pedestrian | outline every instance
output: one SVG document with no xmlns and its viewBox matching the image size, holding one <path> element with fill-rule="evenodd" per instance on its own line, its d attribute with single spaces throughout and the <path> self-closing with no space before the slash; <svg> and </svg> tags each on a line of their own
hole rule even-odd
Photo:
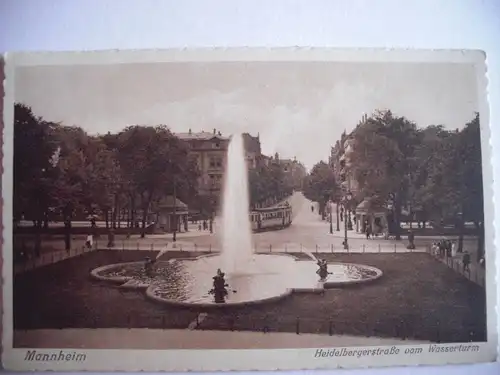
<svg viewBox="0 0 500 375">
<path fill-rule="evenodd" d="M 315 206 L 311 205 L 311 212 L 314 212 L 314 207 Z"/>
<path fill-rule="evenodd" d="M 446 243 L 446 254 L 447 258 L 453 257 L 452 256 L 452 244 L 450 240 L 447 240 Z"/>
<path fill-rule="evenodd" d="M 370 226 L 367 226 L 366 229 L 366 238 L 369 239 L 370 239 L 371 235 L 371 230 Z"/>
<path fill-rule="evenodd" d="M 457 255 L 457 251 L 456 244 L 455 242 L 452 242 L 451 247 L 451 256 L 454 257 Z"/>
<path fill-rule="evenodd" d="M 202 230 L 202 226 L 201 223 L 198 223 L 198 230 L 201 231 Z"/>
<path fill-rule="evenodd" d="M 466 252 L 465 250 L 462 261 L 463 263 L 463 273 L 467 272 L 466 271 L 470 273 L 470 255 L 467 250 Z"/>
<path fill-rule="evenodd" d="M 431 252 L 431 255 L 436 256 L 437 254 L 437 246 L 436 242 L 433 242 L 430 248 Z"/>
<path fill-rule="evenodd" d="M 88 248 L 86 249 L 91 249 L 93 244 L 93 238 L 92 234 L 89 234 L 86 239 L 85 246 Z"/>
<path fill-rule="evenodd" d="M 207 226 L 208 228 L 206 220 L 203 220 L 203 230 L 207 230 Z"/>
<path fill-rule="evenodd" d="M 442 240 L 438 242 L 439 256 L 441 258 L 443 258 L 445 253 L 445 245 L 443 240 Z"/>
<path fill-rule="evenodd" d="M 415 249 L 414 240 L 415 239 L 413 231 L 410 230 L 408 236 L 408 240 L 409 244 L 408 244 L 407 248 L 411 250 Z"/>
</svg>

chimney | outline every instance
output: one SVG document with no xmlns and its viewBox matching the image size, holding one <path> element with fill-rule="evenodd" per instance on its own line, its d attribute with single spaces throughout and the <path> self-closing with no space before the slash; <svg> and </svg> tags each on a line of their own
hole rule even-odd
<svg viewBox="0 0 500 375">
<path fill-rule="evenodd" d="M 214 127 L 213 132 L 214 136 L 216 133 L 216 129 Z"/>
<path fill-rule="evenodd" d="M 190 127 L 189 129 L 189 135 L 193 134 L 192 133 L 192 131 Z"/>
</svg>

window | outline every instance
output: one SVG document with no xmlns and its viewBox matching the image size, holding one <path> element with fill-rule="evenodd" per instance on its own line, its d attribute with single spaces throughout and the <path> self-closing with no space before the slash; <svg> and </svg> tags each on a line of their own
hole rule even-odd
<svg viewBox="0 0 500 375">
<path fill-rule="evenodd" d="M 210 167 L 211 168 L 221 168 L 222 166 L 222 158 L 220 157 L 210 157 L 209 161 Z"/>
</svg>

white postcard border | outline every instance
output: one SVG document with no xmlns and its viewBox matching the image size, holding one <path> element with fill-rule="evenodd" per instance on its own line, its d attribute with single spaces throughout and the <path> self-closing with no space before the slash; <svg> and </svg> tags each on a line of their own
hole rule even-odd
<svg viewBox="0 0 500 375">
<path fill-rule="evenodd" d="M 432 354 L 428 352 L 429 345 L 411 345 L 412 349 L 420 347 L 424 350 L 419 354 L 405 354 L 405 345 L 396 346 L 399 350 L 399 354 L 353 357 L 349 356 L 315 357 L 317 349 L 211 350 L 74 350 L 87 358 L 81 361 L 25 361 L 28 349 L 13 348 L 13 338 L 12 251 L 3 251 L 3 302 L 2 363 L 6 369 L 25 370 L 76 370 L 99 371 L 113 370 L 130 371 L 188 371 L 261 370 L 292 370 L 409 365 L 426 365 L 453 364 L 494 361 L 497 357 L 497 302 L 494 228 L 493 183 L 485 55 L 482 51 L 441 50 L 336 49 L 314 48 L 216 48 L 207 49 L 112 51 L 29 53 L 6 54 L 5 59 L 3 153 L 2 195 L 3 199 L 3 249 L 12 249 L 12 221 L 4 219 L 12 217 L 13 127 L 14 80 L 16 66 L 156 63 L 198 61 L 203 62 L 242 61 L 311 61 L 445 63 L 466 63 L 475 65 L 477 77 L 477 92 L 480 112 L 485 224 L 487 319 L 487 343 L 472 343 L 480 348 L 476 351 Z M 41 353 L 70 352 L 70 349 L 31 349 Z M 365 350 L 392 347 L 350 347 L 348 350 Z M 450 347 L 458 344 L 440 344 L 439 347 Z M 321 348 L 325 350 L 342 348 Z"/>
</svg>

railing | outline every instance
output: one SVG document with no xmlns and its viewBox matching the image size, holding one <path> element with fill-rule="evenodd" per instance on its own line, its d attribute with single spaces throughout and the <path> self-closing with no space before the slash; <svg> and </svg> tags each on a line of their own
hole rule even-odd
<svg viewBox="0 0 500 375">
<path fill-rule="evenodd" d="M 42 253 L 38 256 L 31 256 L 19 261 L 14 262 L 14 274 L 22 273 L 36 268 L 55 263 L 87 253 L 97 250 L 99 245 L 95 242 L 91 249 L 85 246 L 81 246 L 70 249 L 69 251 L 65 250 L 54 251 L 50 252 Z"/>
<path fill-rule="evenodd" d="M 299 252 L 310 253 L 399 253 L 427 252 L 424 246 L 413 249 L 408 249 L 406 245 L 402 243 L 386 244 L 371 244 L 351 245 L 348 249 L 344 249 L 343 245 L 338 243 L 334 244 L 316 244 L 311 246 L 298 243 L 287 243 L 278 245 L 274 244 L 258 243 L 254 245 L 254 251 L 258 253 L 266 253 L 270 252 L 285 253 L 291 252 L 295 253 Z M 159 251 L 167 249 L 181 251 L 192 252 L 204 251 L 213 252 L 218 252 L 221 247 L 210 243 L 204 245 L 200 245 L 189 241 L 189 237 L 186 241 L 179 239 L 174 245 L 170 237 L 164 243 L 151 241 L 147 239 L 138 241 L 124 240 L 117 240 L 114 247 L 107 247 L 107 241 L 96 241 L 93 246 L 102 250 L 140 250 Z"/>
<path fill-rule="evenodd" d="M 333 317 L 322 319 L 283 313 L 279 312 L 279 318 L 274 314 L 264 314 L 256 310 L 241 312 L 230 308 L 222 310 L 208 311 L 204 313 L 186 310 L 179 314 L 178 310 L 167 310 L 160 313 L 146 314 L 135 314 L 127 313 L 110 316 L 93 315 L 84 317 L 70 317 L 53 320 L 48 324 L 40 317 L 33 319 L 25 326 L 15 329 L 35 329 L 40 328 L 63 329 L 77 326 L 81 328 L 120 328 L 131 329 L 135 328 L 207 330 L 260 332 L 265 334 L 277 332 L 297 334 L 348 335 L 362 337 L 373 337 L 391 339 L 429 341 L 438 343 L 443 342 L 480 342 L 486 340 L 486 322 L 476 321 L 465 324 L 461 322 L 451 320 L 445 316 L 441 319 L 409 320 L 396 317 L 372 318 L 345 320 Z"/>
<path fill-rule="evenodd" d="M 440 257 L 432 253 L 430 246 L 408 249 L 405 243 L 383 244 L 366 244 L 351 246 L 345 250 L 342 244 L 317 244 L 313 246 L 306 246 L 300 243 L 286 243 L 281 245 L 257 243 L 254 248 L 255 252 L 260 254 L 273 253 L 303 253 L 305 257 L 316 256 L 327 253 L 337 254 L 384 253 L 419 253 L 426 252 L 469 280 L 483 287 L 485 286 L 485 270 L 477 264 L 471 263 L 468 270 L 464 270 L 461 260 L 456 258 L 446 257 Z M 115 240 L 114 247 L 108 247 L 108 240 L 95 240 L 91 249 L 84 246 L 76 247 L 68 251 L 63 250 L 44 253 L 37 257 L 32 257 L 25 260 L 15 262 L 14 270 L 16 274 L 54 263 L 97 250 L 148 251 L 163 251 L 161 250 L 201 253 L 216 253 L 220 251 L 220 247 L 212 244 L 200 245 L 193 242 L 180 241 L 174 244 L 169 239 L 166 243 L 148 241 L 148 239 L 138 241 L 124 240 Z"/>
<path fill-rule="evenodd" d="M 473 282 L 482 287 L 485 287 L 485 269 L 478 264 L 471 261 L 471 262 L 466 270 L 461 259 L 459 259 L 447 256 L 445 251 L 444 257 L 439 255 L 440 254 L 435 254 L 432 250 L 430 245 L 426 246 L 426 251 L 435 259 L 443 263 L 453 270 L 469 280 L 469 281 Z"/>
</svg>

